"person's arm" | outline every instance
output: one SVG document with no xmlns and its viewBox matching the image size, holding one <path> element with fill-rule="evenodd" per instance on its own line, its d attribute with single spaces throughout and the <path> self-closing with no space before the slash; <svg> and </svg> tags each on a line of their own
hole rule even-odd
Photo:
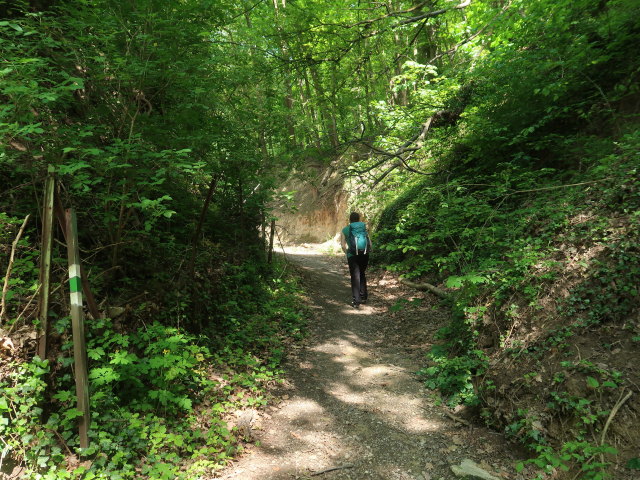
<svg viewBox="0 0 640 480">
<path fill-rule="evenodd" d="M 344 233 L 341 232 L 341 239 L 340 241 L 342 250 L 346 255 L 347 251 L 347 246 L 346 239 Z"/>
</svg>

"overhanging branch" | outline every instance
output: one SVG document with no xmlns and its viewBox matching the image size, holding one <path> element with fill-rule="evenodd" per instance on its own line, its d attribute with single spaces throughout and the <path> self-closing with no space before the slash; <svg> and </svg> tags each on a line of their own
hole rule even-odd
<svg viewBox="0 0 640 480">
<path fill-rule="evenodd" d="M 390 28 L 395 28 L 404 25 L 417 22 L 426 19 L 435 17 L 446 13 L 450 11 L 462 9 L 470 5 L 471 0 L 465 0 L 461 3 L 451 8 L 437 10 L 428 12 L 409 18 L 403 20 L 395 24 Z"/>
</svg>

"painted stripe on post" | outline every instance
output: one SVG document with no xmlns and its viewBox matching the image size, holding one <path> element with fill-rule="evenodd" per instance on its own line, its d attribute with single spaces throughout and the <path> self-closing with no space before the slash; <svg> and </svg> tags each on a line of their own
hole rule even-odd
<svg viewBox="0 0 640 480">
<path fill-rule="evenodd" d="M 82 288 L 81 283 L 81 279 L 78 277 L 73 277 L 69 279 L 70 291 L 73 293 L 77 292 L 81 292 Z"/>
<path fill-rule="evenodd" d="M 71 292 L 70 297 L 72 307 L 73 306 L 77 306 L 81 307 L 82 305 L 82 293 L 80 292 Z"/>
<path fill-rule="evenodd" d="M 76 276 L 77 277 L 71 277 L 69 280 L 70 289 L 71 293 L 80 292 L 82 291 L 81 278 Z"/>
<path fill-rule="evenodd" d="M 81 275 L 80 267 L 79 264 L 72 264 L 70 265 L 69 266 L 69 277 L 80 277 Z"/>
</svg>

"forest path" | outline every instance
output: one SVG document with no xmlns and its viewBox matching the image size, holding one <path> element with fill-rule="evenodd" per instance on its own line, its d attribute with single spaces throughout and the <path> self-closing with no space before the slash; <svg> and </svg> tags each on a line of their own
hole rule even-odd
<svg viewBox="0 0 640 480">
<path fill-rule="evenodd" d="M 316 479 L 445 480 L 457 478 L 450 468 L 468 457 L 501 478 L 517 478 L 513 470 L 514 460 L 502 438 L 482 428 L 472 428 L 458 424 L 446 416 L 444 407 L 436 406 L 414 372 L 424 366 L 425 336 L 429 337 L 442 325 L 443 317 L 425 315 L 423 309 L 415 315 L 398 316 L 389 312 L 398 295 L 396 282 L 372 277 L 370 283 L 370 303 L 357 309 L 351 308 L 347 266 L 343 257 L 322 254 L 316 246 L 288 248 L 286 258 L 301 270 L 314 314 L 310 322 L 310 334 L 303 349 L 289 355 L 286 365 L 286 382 L 281 394 L 282 402 L 253 419 L 252 435 L 256 443 L 247 447 L 247 451 L 228 468 L 218 474 L 217 478 L 245 480 Z"/>
</svg>

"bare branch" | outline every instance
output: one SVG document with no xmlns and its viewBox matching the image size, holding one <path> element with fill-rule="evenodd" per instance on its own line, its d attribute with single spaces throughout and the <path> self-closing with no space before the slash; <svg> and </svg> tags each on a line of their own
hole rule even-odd
<svg viewBox="0 0 640 480">
<path fill-rule="evenodd" d="M 464 0 L 463 2 L 456 6 L 446 9 L 442 9 L 424 13 L 420 15 L 405 19 L 399 22 L 390 28 L 395 28 L 404 25 L 417 22 L 424 19 L 431 18 L 441 15 L 454 10 L 462 9 L 470 5 L 471 0 Z"/>
<path fill-rule="evenodd" d="M 393 171 L 397 168 L 401 166 L 401 162 L 396 162 L 381 175 L 375 179 L 371 187 L 372 190 L 385 178 Z"/>
<path fill-rule="evenodd" d="M 24 220 L 12 245 L 10 256 L 3 287 L 2 292 L 0 303 L 0 325 L 6 318 L 6 296 L 8 291 L 8 287 L 17 246 L 28 222 L 30 215 L 27 215 Z"/>
<path fill-rule="evenodd" d="M 424 139 L 430 128 L 435 117 L 440 116 L 443 112 L 437 112 L 433 116 L 428 118 L 422 125 L 420 130 L 402 145 L 394 151 L 388 151 L 364 141 L 361 140 L 357 142 L 367 147 L 373 153 L 384 157 L 372 165 L 360 170 L 356 170 L 355 174 L 360 176 L 369 173 L 385 164 L 390 158 L 395 158 L 398 160 L 391 165 L 381 174 L 375 178 L 371 187 L 374 188 L 393 171 L 398 168 L 403 167 L 408 171 L 422 175 L 435 175 L 442 172 L 424 172 L 409 165 L 408 161 L 422 146 Z"/>
</svg>

